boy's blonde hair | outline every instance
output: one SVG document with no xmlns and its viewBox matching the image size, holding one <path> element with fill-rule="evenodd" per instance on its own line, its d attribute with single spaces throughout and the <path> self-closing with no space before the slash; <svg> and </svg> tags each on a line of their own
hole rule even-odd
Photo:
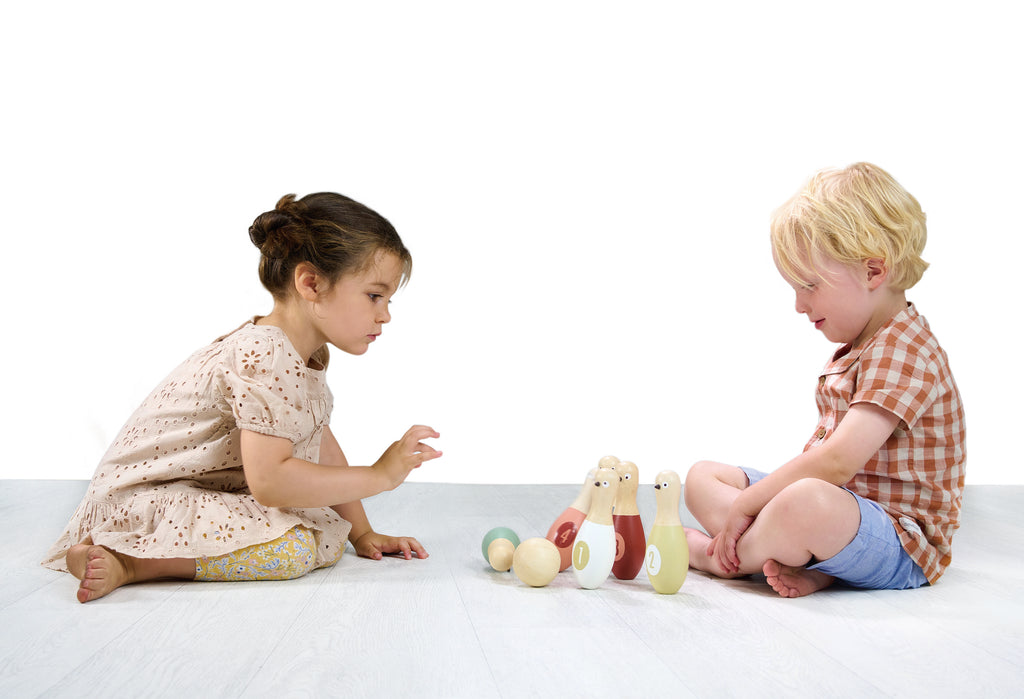
<svg viewBox="0 0 1024 699">
<path fill-rule="evenodd" d="M 889 272 L 889 287 L 905 291 L 918 282 L 929 264 L 920 257 L 926 242 L 926 217 L 917 200 L 888 173 L 875 165 L 861 162 L 842 169 L 827 169 L 816 173 L 798 193 L 772 214 L 771 237 L 774 254 L 783 273 L 794 281 L 809 283 L 816 277 L 812 263 L 814 254 L 820 254 L 844 264 L 856 264 L 871 258 L 885 259 Z"/>
</svg>

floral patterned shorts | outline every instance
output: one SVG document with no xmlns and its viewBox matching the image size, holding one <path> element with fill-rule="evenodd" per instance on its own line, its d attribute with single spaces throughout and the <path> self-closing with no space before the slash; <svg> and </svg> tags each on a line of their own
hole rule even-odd
<svg viewBox="0 0 1024 699">
<path fill-rule="evenodd" d="M 293 528 L 280 537 L 272 541 L 247 547 L 218 557 L 196 559 L 196 581 L 232 581 L 285 580 L 301 577 L 314 569 L 317 545 L 313 531 L 300 525 Z"/>
</svg>

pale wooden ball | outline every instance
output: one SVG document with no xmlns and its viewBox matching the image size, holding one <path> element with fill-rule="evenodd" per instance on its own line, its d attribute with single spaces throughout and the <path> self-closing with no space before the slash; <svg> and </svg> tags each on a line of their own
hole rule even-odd
<svg viewBox="0 0 1024 699">
<path fill-rule="evenodd" d="M 526 584 L 535 587 L 543 587 L 550 583 L 558 573 L 561 567 L 561 556 L 557 547 L 554 543 L 543 537 L 533 537 L 521 542 L 514 552 L 512 565 L 513 571 L 520 580 Z"/>
<path fill-rule="evenodd" d="M 488 547 L 487 553 L 488 560 L 493 569 L 500 572 L 505 572 L 509 570 L 512 564 L 515 546 L 510 540 L 503 538 L 493 540 Z"/>
</svg>

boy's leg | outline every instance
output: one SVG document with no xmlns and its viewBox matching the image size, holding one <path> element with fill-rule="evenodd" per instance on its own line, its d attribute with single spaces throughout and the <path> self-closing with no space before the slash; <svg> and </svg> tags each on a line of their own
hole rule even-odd
<svg viewBox="0 0 1024 699">
<path fill-rule="evenodd" d="M 713 537 L 721 530 L 725 516 L 736 497 L 748 486 L 748 479 L 744 471 L 737 467 L 715 462 L 701 461 L 691 467 L 685 478 L 684 499 L 687 509 L 697 520 L 709 535 Z"/>
<path fill-rule="evenodd" d="M 821 561 L 835 556 L 855 538 L 860 524 L 860 510 L 853 493 L 822 480 L 809 478 L 798 481 L 785 488 L 763 508 L 751 526 L 738 543 L 737 552 L 744 570 L 748 573 L 762 571 L 765 561 L 774 560 L 784 566 L 803 567 L 814 559 Z"/>
<path fill-rule="evenodd" d="M 725 516 L 733 502 L 749 483 L 748 475 L 738 467 L 710 461 L 701 461 L 693 465 L 686 475 L 684 490 L 684 499 L 687 509 L 697 520 L 705 531 L 684 527 L 689 553 L 689 563 L 690 567 L 724 577 L 737 577 L 712 568 L 706 551 L 712 537 L 722 529 Z"/>
<path fill-rule="evenodd" d="M 804 479 L 785 488 L 763 508 L 749 529 L 739 540 L 737 550 L 741 565 L 739 573 L 726 573 L 706 553 L 709 538 L 687 532 L 691 566 L 720 577 L 735 577 L 760 572 L 776 580 L 768 582 L 785 596 L 796 596 L 790 591 L 795 589 L 800 594 L 808 594 L 831 583 L 832 577 L 816 571 L 807 571 L 804 567 L 813 559 L 824 560 L 837 554 L 856 536 L 860 522 L 860 511 L 855 497 L 844 489 L 817 479 Z"/>
</svg>

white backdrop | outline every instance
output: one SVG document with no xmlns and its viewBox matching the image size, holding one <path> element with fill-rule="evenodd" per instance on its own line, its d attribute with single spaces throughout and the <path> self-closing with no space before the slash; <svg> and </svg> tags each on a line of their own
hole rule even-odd
<svg viewBox="0 0 1024 699">
<path fill-rule="evenodd" d="M 334 428 L 353 463 L 368 463 L 415 421 L 436 427 L 445 456 L 414 474 L 414 480 L 483 483 L 575 483 L 606 452 L 638 462 L 642 481 L 705 457 L 771 469 L 797 453 L 815 422 L 813 383 L 832 348 L 793 308 L 791 292 L 772 266 L 767 239 L 768 216 L 816 169 L 868 159 L 888 169 L 921 201 L 929 217 L 928 272 L 911 295 L 947 349 L 964 398 L 969 428 L 968 483 L 1023 483 L 1010 369 L 1019 344 L 1022 173 L 1021 42 L 1007 3 L 869 2 L 665 3 L 548 2 L 512 3 L 20 3 L 4 10 L 2 152 L 5 323 L 2 478 L 86 478 L 131 411 L 170 369 L 198 347 L 272 305 L 256 278 L 257 253 L 246 238 L 249 222 L 287 192 L 341 191 L 379 210 L 395 224 L 416 258 L 412 283 L 396 297 L 384 336 L 363 358 L 333 352 Z"/>
</svg>

